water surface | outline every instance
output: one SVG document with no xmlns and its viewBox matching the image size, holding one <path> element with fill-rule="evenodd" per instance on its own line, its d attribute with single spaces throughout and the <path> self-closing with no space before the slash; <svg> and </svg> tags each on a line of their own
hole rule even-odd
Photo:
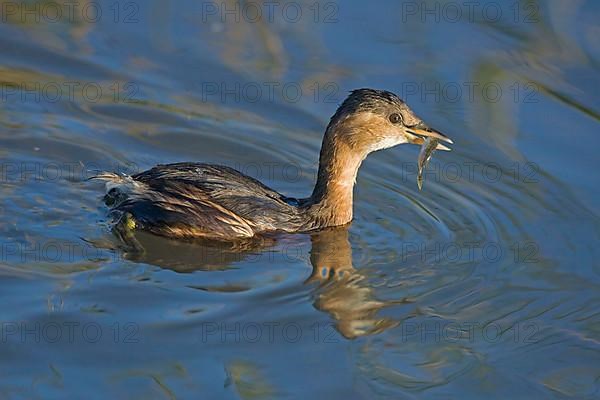
<svg viewBox="0 0 600 400">
<path fill-rule="evenodd" d="M 600 95 L 598 5 L 592 1 L 483 2 L 473 13 L 452 14 L 453 2 L 277 3 L 269 19 L 267 4 L 252 3 L 264 16 L 257 20 L 252 9 L 234 2 L 79 2 L 74 16 L 56 18 L 49 2 L 26 2 L 33 14 L 23 13 L 22 3 L 3 2 L 0 27 L 1 291 L 0 397 L 5 398 L 261 398 L 598 398 L 600 391 L 598 260 L 600 196 L 596 178 Z M 420 193 L 416 184 L 417 147 L 403 146 L 371 155 L 360 170 L 355 193 L 355 219 L 349 227 L 328 230 L 314 235 L 281 235 L 244 248 L 181 242 L 139 234 L 145 254 L 131 253 L 109 232 L 101 185 L 87 180 L 97 169 L 133 173 L 160 163 L 183 161 L 215 162 L 236 168 L 291 196 L 309 196 L 314 182 L 321 137 L 329 117 L 349 90 L 361 87 L 383 88 L 400 94 L 423 119 L 455 140 L 452 152 L 434 155 Z"/>
</svg>

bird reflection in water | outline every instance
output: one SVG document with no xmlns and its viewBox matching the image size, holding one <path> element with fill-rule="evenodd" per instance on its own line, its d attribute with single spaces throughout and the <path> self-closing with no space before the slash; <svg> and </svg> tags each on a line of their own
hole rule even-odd
<svg viewBox="0 0 600 400">
<path fill-rule="evenodd" d="M 378 333 L 397 325 L 395 321 L 377 316 L 378 311 L 389 304 L 375 298 L 367 277 L 353 267 L 352 258 L 352 251 L 348 237 L 348 227 L 339 227 L 324 230 L 311 235 L 312 246 L 310 259 L 312 267 L 312 273 L 305 283 L 316 282 L 320 283 L 314 293 L 314 305 L 316 309 L 329 313 L 336 321 L 336 328 L 340 334 L 349 339 L 365 335 Z"/>
<path fill-rule="evenodd" d="M 311 273 L 304 283 L 314 287 L 311 294 L 315 308 L 329 314 L 334 319 L 337 331 L 347 339 L 353 339 L 361 336 L 379 333 L 399 324 L 392 319 L 378 316 L 378 311 L 392 303 L 376 299 L 373 288 L 365 274 L 354 268 L 352 260 L 352 251 L 348 236 L 348 226 L 324 229 L 310 235 L 311 245 L 310 255 Z M 285 242 L 291 237 L 263 237 L 237 243 L 196 241 L 192 242 L 170 240 L 142 232 L 136 232 L 134 236 L 118 236 L 121 249 L 125 252 L 125 257 L 132 261 L 150 264 L 182 273 L 187 273 L 196 271 L 223 270 L 229 269 L 233 263 L 252 259 L 263 252 L 277 248 L 278 243 Z"/>
</svg>

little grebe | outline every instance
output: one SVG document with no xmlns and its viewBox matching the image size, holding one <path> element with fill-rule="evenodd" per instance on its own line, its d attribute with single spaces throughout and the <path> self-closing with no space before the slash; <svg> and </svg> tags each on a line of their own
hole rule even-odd
<svg viewBox="0 0 600 400">
<path fill-rule="evenodd" d="M 267 187 L 258 181 L 229 167 L 199 163 L 177 163 L 157 166 L 147 171 L 131 176 L 103 173 L 94 178 L 106 180 L 108 190 L 105 201 L 120 223 L 128 228 L 140 229 L 164 236 L 184 238 L 202 238 L 228 241 L 252 237 L 258 234 L 277 231 L 290 232 L 306 232 L 349 223 L 353 217 L 353 188 L 359 167 L 369 153 L 404 143 L 424 144 L 424 137 L 452 143 L 450 139 L 425 125 L 398 96 L 390 92 L 370 89 L 359 89 L 351 92 L 332 117 L 326 129 L 320 153 L 318 178 L 311 196 L 304 199 L 289 198 Z M 443 145 L 437 144 L 437 149 L 450 150 Z"/>
</svg>

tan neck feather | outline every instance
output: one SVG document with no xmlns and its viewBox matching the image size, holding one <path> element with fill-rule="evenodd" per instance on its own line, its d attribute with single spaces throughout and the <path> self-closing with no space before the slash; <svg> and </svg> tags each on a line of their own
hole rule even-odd
<svg viewBox="0 0 600 400">
<path fill-rule="evenodd" d="M 353 216 L 353 189 L 359 168 L 366 155 L 352 148 L 341 140 L 336 134 L 327 130 L 321 149 L 318 176 L 312 195 L 309 200 L 310 207 L 309 212 L 321 227 L 328 226 L 337 226 L 349 223 Z"/>
</svg>

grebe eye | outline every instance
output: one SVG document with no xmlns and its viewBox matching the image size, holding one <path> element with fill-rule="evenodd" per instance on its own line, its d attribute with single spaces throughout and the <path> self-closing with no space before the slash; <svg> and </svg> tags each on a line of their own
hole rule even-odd
<svg viewBox="0 0 600 400">
<path fill-rule="evenodd" d="M 394 124 L 398 123 L 402 121 L 402 119 L 401 115 L 397 113 L 394 113 L 389 116 L 390 123 L 391 122 Z"/>
</svg>

